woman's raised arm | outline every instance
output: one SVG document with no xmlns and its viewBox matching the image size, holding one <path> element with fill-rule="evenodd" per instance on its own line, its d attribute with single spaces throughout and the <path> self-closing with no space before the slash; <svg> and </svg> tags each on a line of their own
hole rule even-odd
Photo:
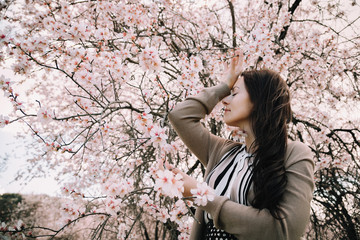
<svg viewBox="0 0 360 240">
<path fill-rule="evenodd" d="M 222 149 L 223 145 L 225 144 L 226 140 L 210 133 L 199 121 L 205 117 L 205 115 L 210 113 L 214 107 L 221 99 L 230 94 L 230 89 L 226 84 L 222 83 L 219 85 L 205 89 L 197 95 L 189 97 L 182 102 L 177 104 L 173 110 L 169 114 L 169 118 L 172 125 L 184 143 L 197 157 L 206 167 L 210 155 L 214 151 Z"/>
<path fill-rule="evenodd" d="M 237 57 L 232 58 L 229 66 L 227 66 L 222 81 L 219 85 L 205 89 L 200 93 L 198 95 L 189 97 L 182 102 L 177 104 L 175 108 L 169 113 L 169 118 L 171 123 L 178 134 L 185 144 L 198 158 L 206 167 L 210 155 L 220 158 L 219 153 L 223 153 L 223 148 L 227 141 L 210 133 L 199 121 L 212 111 L 216 104 L 229 94 L 232 87 L 234 85 L 242 71 L 243 59 L 244 57 L 242 52 L 240 52 Z"/>
</svg>

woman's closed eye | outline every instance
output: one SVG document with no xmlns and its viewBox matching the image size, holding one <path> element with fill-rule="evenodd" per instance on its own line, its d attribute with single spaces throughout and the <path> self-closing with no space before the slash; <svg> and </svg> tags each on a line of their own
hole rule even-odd
<svg viewBox="0 0 360 240">
<path fill-rule="evenodd" d="M 231 96 L 234 96 L 238 94 L 239 90 L 240 89 L 236 86 L 232 89 L 231 90 L 230 94 L 231 92 Z"/>
</svg>

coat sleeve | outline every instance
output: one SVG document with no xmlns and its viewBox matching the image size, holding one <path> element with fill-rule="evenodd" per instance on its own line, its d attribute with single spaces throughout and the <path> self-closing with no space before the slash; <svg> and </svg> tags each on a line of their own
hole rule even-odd
<svg viewBox="0 0 360 240">
<path fill-rule="evenodd" d="M 230 88 L 224 83 L 219 84 L 219 85 L 205 89 L 197 95 L 189 97 L 182 102 L 177 104 L 173 110 L 169 114 L 169 119 L 172 125 L 184 143 L 196 156 L 202 163 L 202 164 L 206 166 L 210 156 L 214 156 L 215 152 L 223 149 L 223 145 L 228 141 L 212 134 L 201 124 L 200 120 L 204 118 L 206 114 L 209 114 L 215 106 L 221 99 L 230 94 Z"/>
<path fill-rule="evenodd" d="M 222 196 L 215 197 L 214 201 L 210 202 L 205 206 L 200 208 L 206 211 L 212 215 L 216 227 L 235 235 L 239 239 L 291 239 L 300 239 L 310 219 L 310 203 L 313 195 L 314 185 L 314 164 L 310 149 L 304 144 L 297 142 L 293 142 L 291 148 L 287 150 L 286 172 L 288 180 L 283 199 L 279 205 L 284 212 L 284 218 L 281 220 L 274 219 L 267 209 L 259 210 L 252 207 L 239 204 L 232 201 Z"/>
</svg>

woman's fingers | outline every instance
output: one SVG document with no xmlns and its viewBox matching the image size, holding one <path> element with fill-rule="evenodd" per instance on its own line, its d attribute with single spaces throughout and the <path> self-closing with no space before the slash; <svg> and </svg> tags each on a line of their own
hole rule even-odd
<svg viewBox="0 0 360 240">
<path fill-rule="evenodd" d="M 229 63 L 224 65 L 224 69 L 223 82 L 224 82 L 228 85 L 230 89 L 233 87 L 237 80 L 240 74 L 242 73 L 243 69 L 243 62 L 244 58 L 243 51 L 241 50 L 238 50 L 234 51 L 234 57 L 232 57 Z"/>
<path fill-rule="evenodd" d="M 231 66 L 231 70 L 234 71 L 235 71 L 238 64 L 238 57 L 234 57 L 233 59 L 232 57 Z"/>
<path fill-rule="evenodd" d="M 237 50 L 236 52 L 237 58 L 236 71 L 239 75 L 241 73 L 243 69 L 242 70 L 244 58 L 243 50 Z"/>
<path fill-rule="evenodd" d="M 164 171 L 164 162 L 165 161 L 161 160 L 158 162 L 158 166 L 160 170 Z"/>
<path fill-rule="evenodd" d="M 224 72 L 227 72 L 229 70 L 229 66 L 227 62 L 225 61 L 222 63 L 224 68 Z"/>
<path fill-rule="evenodd" d="M 174 174 L 178 174 L 179 173 L 184 176 L 185 173 L 184 173 L 180 170 L 178 168 L 174 168 L 169 171 L 172 171 Z"/>
</svg>

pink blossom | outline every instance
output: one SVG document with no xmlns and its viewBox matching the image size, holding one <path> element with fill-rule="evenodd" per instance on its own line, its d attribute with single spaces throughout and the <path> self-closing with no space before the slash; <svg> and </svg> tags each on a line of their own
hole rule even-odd
<svg viewBox="0 0 360 240">
<path fill-rule="evenodd" d="M 170 217 L 166 209 L 160 209 L 159 212 L 157 212 L 156 216 L 158 220 L 164 223 L 166 223 L 167 219 L 171 218 Z"/>
<path fill-rule="evenodd" d="M 148 205 L 149 205 L 153 204 L 153 200 L 150 199 L 149 195 L 145 194 L 144 194 L 140 196 L 139 206 Z"/>
<path fill-rule="evenodd" d="M 197 184 L 197 188 L 195 189 L 191 189 L 191 192 L 195 198 L 194 203 L 199 206 L 204 206 L 206 205 L 208 201 L 213 201 L 215 196 L 215 190 L 208 186 L 206 182 L 202 182 Z"/>
<path fill-rule="evenodd" d="M 42 123 L 46 123 L 52 120 L 52 115 L 50 111 L 48 109 L 44 108 L 40 108 L 38 111 L 37 116 L 38 120 Z"/>
<path fill-rule="evenodd" d="M 103 188 L 103 192 L 109 196 L 110 196 L 117 197 L 115 196 L 123 197 L 134 189 L 133 183 L 133 179 L 131 178 L 127 178 L 127 179 L 116 177 L 114 176 L 113 178 L 109 179 L 104 183 Z"/>
<path fill-rule="evenodd" d="M 180 199 L 181 200 L 177 200 L 175 204 L 171 210 L 169 214 L 170 214 L 170 220 L 177 223 L 177 224 L 181 224 L 182 222 L 182 218 L 188 213 L 188 209 L 184 201 Z"/>
<path fill-rule="evenodd" d="M 184 232 L 180 233 L 180 234 L 178 238 L 180 240 L 186 240 L 190 239 L 190 235 L 188 233 Z"/>
<path fill-rule="evenodd" d="M 135 120 L 135 126 L 140 129 L 138 130 L 144 131 L 148 131 L 148 126 L 151 126 L 152 124 L 152 119 L 153 117 L 151 113 L 150 115 L 150 110 L 147 106 L 147 108 L 145 108 L 143 113 L 137 115 L 136 119 Z"/>
<path fill-rule="evenodd" d="M 151 128 L 150 135 L 151 141 L 154 147 L 156 147 L 160 145 L 166 144 L 166 141 L 168 137 L 165 132 L 165 129 L 155 125 L 152 129 Z"/>
<path fill-rule="evenodd" d="M 7 78 L 3 75 L 1 75 L 0 78 L 0 88 L 6 93 L 8 91 L 10 91 L 12 83 L 9 78 Z"/>
<path fill-rule="evenodd" d="M 182 193 L 184 190 L 183 184 L 182 177 L 180 174 L 176 174 L 176 175 L 172 172 L 168 170 L 158 170 L 156 173 L 156 179 L 154 189 L 164 195 L 171 197 L 177 197 L 181 198 L 182 197 Z"/>
<path fill-rule="evenodd" d="M 114 216 L 118 215 L 117 214 L 117 212 L 119 212 L 122 205 L 122 204 L 121 200 L 117 199 L 113 197 L 107 197 L 105 201 L 105 204 L 106 212 Z"/>
<path fill-rule="evenodd" d="M 161 60 L 158 54 L 158 50 L 153 47 L 148 47 L 144 49 L 143 50 L 139 56 L 139 63 L 143 70 L 159 71 L 161 70 Z"/>
<path fill-rule="evenodd" d="M 4 127 L 5 125 L 9 124 L 9 117 L 1 115 L 0 116 L 0 128 Z"/>
</svg>

